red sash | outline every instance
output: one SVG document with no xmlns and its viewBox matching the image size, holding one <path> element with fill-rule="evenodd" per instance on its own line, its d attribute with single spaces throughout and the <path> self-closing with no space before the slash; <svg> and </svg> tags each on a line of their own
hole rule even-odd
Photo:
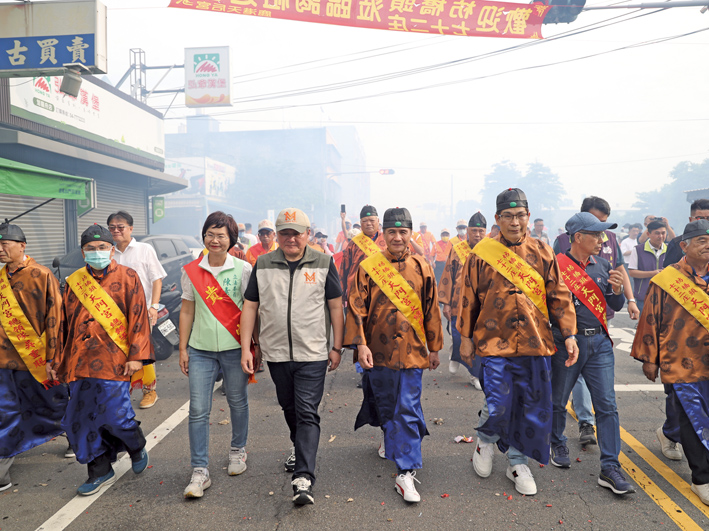
<svg viewBox="0 0 709 531">
<path fill-rule="evenodd" d="M 207 307 L 220 324 L 221 323 L 241 346 L 240 323 L 242 311 L 233 300 L 223 289 L 212 274 L 198 265 L 203 258 L 198 258 L 183 267 L 185 272 Z M 249 383 L 257 383 L 253 373 L 249 379 Z M 249 350 L 255 355 L 253 344 Z M 254 370 L 259 368 L 254 366 Z"/>
<path fill-rule="evenodd" d="M 580 267 L 570 258 L 565 253 L 561 253 L 556 256 L 560 266 L 562 278 L 571 291 L 581 302 L 601 323 L 604 329 L 610 338 L 608 331 L 606 312 L 606 300 L 601 290 L 594 280 Z"/>
</svg>

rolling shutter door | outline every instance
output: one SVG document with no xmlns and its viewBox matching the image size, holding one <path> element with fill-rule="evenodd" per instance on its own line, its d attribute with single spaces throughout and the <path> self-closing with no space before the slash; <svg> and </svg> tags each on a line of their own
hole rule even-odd
<svg viewBox="0 0 709 531">
<path fill-rule="evenodd" d="M 134 219 L 134 235 L 147 235 L 147 213 L 146 190 L 133 187 L 126 187 L 119 184 L 97 180 L 97 207 L 82 217 L 78 219 L 78 228 L 79 236 L 89 226 L 96 223 L 105 227 L 108 216 L 116 211 L 123 210 L 129 213 Z"/>
<path fill-rule="evenodd" d="M 27 239 L 26 254 L 32 257 L 40 264 L 51 268 L 51 264 L 55 256 L 63 256 L 66 252 L 65 219 L 64 200 L 55 199 L 45 205 L 21 217 L 13 222 L 21 227 Z M 46 201 L 48 199 L 23 196 L 9 195 L 0 195 L 0 221 L 4 222 L 6 218 L 10 219 Z"/>
</svg>

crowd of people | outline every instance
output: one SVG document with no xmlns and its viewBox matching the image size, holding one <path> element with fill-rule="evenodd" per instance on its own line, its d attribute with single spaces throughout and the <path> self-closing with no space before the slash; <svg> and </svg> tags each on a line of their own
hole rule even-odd
<svg viewBox="0 0 709 531">
<path fill-rule="evenodd" d="M 474 472 L 481 478 L 491 477 L 496 448 L 507 456 L 506 476 L 522 495 L 538 493 L 528 459 L 562 468 L 571 467 L 565 432 L 569 397 L 579 418 L 579 442 L 600 445 L 598 484 L 621 496 L 636 491 L 619 466 L 620 426 L 614 388 L 615 356 L 607 322 L 624 307 L 638 324 L 631 355 L 642 363 L 643 375 L 655 382 L 659 372 L 666 394 L 666 417 L 656 433 L 665 457 L 688 460 L 694 494 L 709 504 L 709 200 L 694 201 L 685 229 L 677 235 L 663 217 L 647 216 L 643 225 L 630 226 L 625 240 L 618 241 L 608 202 L 588 196 L 553 243 L 522 190 L 510 187 L 496 196 L 494 226 L 478 211 L 456 223 L 454 233 L 444 228 L 438 241 L 421 221 L 418 233 L 407 208 L 388 208 L 381 218 L 373 205 L 362 206 L 357 224 L 349 222 L 345 211 L 334 247 L 299 208 L 282 209 L 275 222 L 261 220 L 256 232 L 222 212 L 214 212 L 203 222 L 203 254 L 183 268 L 180 321 L 179 366 L 189 380 L 189 437 L 192 473 L 183 497 L 200 499 L 209 485 L 209 418 L 215 381 L 223 377 L 232 433 L 226 473 L 239 476 L 246 470 L 249 423 L 248 384 L 266 362 L 293 444 L 283 467 L 291 473 L 294 504 L 312 504 L 320 430 L 319 408 L 327 372 L 336 370 L 347 348 L 352 350 L 364 393 L 354 430 L 367 424 L 382 429 L 377 454 L 396 466 L 395 488 L 407 503 L 420 502 L 416 473 L 424 466 L 420 442 L 428 433 L 421 403 L 423 371 L 439 368 L 446 324 L 453 340 L 447 367 L 452 374 L 464 365 L 474 388 L 484 393 L 472 461 Z M 128 452 L 136 475 L 148 468 L 149 455 L 129 397 L 133 388 L 143 388 L 141 407 L 150 407 L 157 400 L 151 328 L 155 323 L 164 273 L 152 248 L 131 238 L 133 219 L 126 211 L 110 215 L 106 227 L 91 225 L 80 236 L 85 265 L 67 278 L 63 295 L 53 274 L 24 253 L 27 241 L 19 225 L 0 224 L 0 395 L 4 403 L 0 417 L 0 491 L 11 487 L 10 468 L 15 456 L 64 433 L 78 462 L 87 465 L 87 479 L 77 492 L 91 496 L 117 480 L 112 465 L 120 452 Z"/>
</svg>

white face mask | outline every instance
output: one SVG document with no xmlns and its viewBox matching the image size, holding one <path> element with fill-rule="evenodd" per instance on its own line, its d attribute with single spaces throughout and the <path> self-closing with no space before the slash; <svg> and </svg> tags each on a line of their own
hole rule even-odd
<svg viewBox="0 0 709 531">
<path fill-rule="evenodd" d="M 457 229 L 457 232 L 458 236 L 463 237 L 466 235 L 466 229 Z"/>
</svg>

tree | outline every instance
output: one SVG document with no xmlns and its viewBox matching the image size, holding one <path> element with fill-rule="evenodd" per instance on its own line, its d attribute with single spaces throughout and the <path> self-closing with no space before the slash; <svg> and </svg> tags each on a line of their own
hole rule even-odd
<svg viewBox="0 0 709 531">
<path fill-rule="evenodd" d="M 520 184 L 520 188 L 524 191 L 527 196 L 531 211 L 532 210 L 539 212 L 543 210 L 553 210 L 559 208 L 564 200 L 565 190 L 557 174 L 553 173 L 549 167 L 541 163 L 536 162 L 528 165 L 527 171 Z"/>
<path fill-rule="evenodd" d="M 495 210 L 496 198 L 499 193 L 506 188 L 511 188 L 518 187 L 522 180 L 522 174 L 517 168 L 515 164 L 509 161 L 503 161 L 494 165 L 492 170 L 489 174 L 485 175 L 485 184 L 481 194 L 482 199 L 481 204 L 486 211 Z"/>
<path fill-rule="evenodd" d="M 682 232 L 689 213 L 689 204 L 687 203 L 685 191 L 702 188 L 709 186 L 709 158 L 700 163 L 694 163 L 686 161 L 677 164 L 670 173 L 668 182 L 659 189 L 637 193 L 638 201 L 633 205 L 642 209 L 641 215 L 643 219 L 648 213 L 657 216 L 666 217 L 677 234 Z"/>
</svg>

